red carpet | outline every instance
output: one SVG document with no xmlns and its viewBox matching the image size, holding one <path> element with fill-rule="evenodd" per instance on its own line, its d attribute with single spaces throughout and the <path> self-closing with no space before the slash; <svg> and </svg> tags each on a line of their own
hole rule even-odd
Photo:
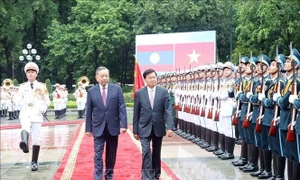
<svg viewBox="0 0 300 180">
<path fill-rule="evenodd" d="M 136 180 L 140 179 L 141 163 L 142 158 L 141 153 L 137 146 L 134 143 L 128 134 L 126 133 L 119 136 L 119 143 L 117 156 L 117 160 L 114 172 L 114 180 Z M 79 180 L 86 179 L 88 180 L 93 179 L 94 166 L 94 162 L 93 157 L 94 157 L 93 144 L 93 138 L 88 136 L 84 135 L 78 152 L 74 170 L 71 176 L 71 180 Z M 75 139 L 70 145 L 60 165 L 56 174 L 55 175 L 54 179 L 61 179 L 62 174 L 66 167 L 67 162 L 73 145 L 75 141 Z M 162 163 L 162 168 L 170 178 L 168 179 L 178 179 L 167 166 L 166 164 Z M 77 132 L 74 139 L 78 138 L 78 134 Z"/>
</svg>

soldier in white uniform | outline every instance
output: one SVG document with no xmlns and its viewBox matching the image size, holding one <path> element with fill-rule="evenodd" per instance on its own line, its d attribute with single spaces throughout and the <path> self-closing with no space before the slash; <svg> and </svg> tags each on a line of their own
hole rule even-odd
<svg viewBox="0 0 300 180">
<path fill-rule="evenodd" d="M 45 113 L 50 103 L 49 95 L 45 84 L 37 81 L 36 78 L 39 72 L 39 68 L 37 64 L 33 62 L 28 62 L 25 66 L 24 70 L 26 74 L 28 81 L 20 85 L 19 92 L 17 96 L 20 100 L 19 99 L 21 109 L 20 114 L 20 119 L 22 127 L 21 136 L 22 141 L 20 143 L 20 147 L 24 153 L 28 153 L 29 149 L 28 145 L 29 134 L 31 131 L 32 148 L 32 152 L 31 171 L 38 171 L 38 159 L 40 148 L 41 129 L 43 120 L 43 113 Z"/>
<path fill-rule="evenodd" d="M 87 93 L 81 82 L 79 83 L 78 84 L 78 88 L 73 94 L 76 99 L 78 114 L 78 118 L 83 118 L 85 109 L 85 107 L 87 99 Z"/>
</svg>

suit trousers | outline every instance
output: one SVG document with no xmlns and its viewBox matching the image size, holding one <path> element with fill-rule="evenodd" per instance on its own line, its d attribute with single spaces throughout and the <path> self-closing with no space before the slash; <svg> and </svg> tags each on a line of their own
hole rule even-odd
<svg viewBox="0 0 300 180">
<path fill-rule="evenodd" d="M 142 180 L 153 180 L 151 179 L 159 178 L 161 173 L 161 151 L 162 141 L 163 137 L 157 137 L 154 132 L 153 127 L 152 128 L 151 134 L 149 137 L 143 138 L 140 139 L 142 148 Z M 152 153 L 151 155 L 150 143 L 152 140 Z"/>
<path fill-rule="evenodd" d="M 106 143 L 105 156 L 105 162 L 106 166 L 105 175 L 105 179 L 112 179 L 113 177 L 113 172 L 116 161 L 117 150 L 118 144 L 118 136 L 111 136 L 108 131 L 107 127 L 106 125 L 103 134 L 99 137 L 94 137 L 94 153 L 95 151 L 94 160 L 94 164 L 95 168 L 94 173 L 94 180 L 102 180 L 103 172 L 103 159 L 102 157 L 104 148 L 104 144 Z"/>
</svg>

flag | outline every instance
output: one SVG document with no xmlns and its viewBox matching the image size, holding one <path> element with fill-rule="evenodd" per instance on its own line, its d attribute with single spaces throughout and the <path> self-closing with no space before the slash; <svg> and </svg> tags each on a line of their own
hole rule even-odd
<svg viewBox="0 0 300 180">
<path fill-rule="evenodd" d="M 164 73 L 172 71 L 176 69 L 180 69 L 180 70 L 192 68 L 197 68 L 201 65 L 205 65 L 211 63 L 215 63 L 216 61 L 215 57 L 216 35 L 216 31 L 203 31 L 199 32 L 194 32 L 172 33 L 155 34 L 137 35 L 136 38 L 136 51 L 137 57 L 141 72 L 142 72 L 149 68 L 153 69 L 157 72 Z"/>
<path fill-rule="evenodd" d="M 133 96 L 134 99 L 135 93 L 136 91 L 144 86 L 144 82 L 143 78 L 141 74 L 141 72 L 139 68 L 139 64 L 138 64 L 137 60 L 135 60 L 134 75 L 134 81 Z"/>
<path fill-rule="evenodd" d="M 199 42 L 197 43 L 193 43 L 175 44 L 175 69 L 183 69 L 183 68 L 187 69 L 191 68 L 195 68 L 201 65 L 205 65 L 209 63 L 213 63 L 215 61 L 214 56 L 215 53 L 214 48 L 215 45 L 214 42 Z"/>
<path fill-rule="evenodd" d="M 145 45 L 137 46 L 137 57 L 140 68 L 142 72 L 146 70 L 147 69 L 153 69 L 156 71 L 169 71 L 173 69 L 174 59 L 174 55 L 173 46 L 172 44 L 166 45 Z"/>
</svg>

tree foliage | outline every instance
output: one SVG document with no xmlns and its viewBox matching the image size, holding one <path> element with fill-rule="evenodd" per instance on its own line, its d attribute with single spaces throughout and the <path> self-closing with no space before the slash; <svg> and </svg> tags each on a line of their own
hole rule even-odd
<svg viewBox="0 0 300 180">
<path fill-rule="evenodd" d="M 293 41 L 293 46 L 299 49 L 300 45 L 299 23 L 300 4 L 297 0 L 283 1 L 274 0 L 264 1 L 243 1 L 231 0 L 226 3 L 222 0 L 105 0 L 101 1 L 95 0 L 28 0 L 26 1 L 0 1 L 0 79 L 8 78 L 15 79 L 21 82 L 26 80 L 23 69 L 25 62 L 20 63 L 18 58 L 28 42 L 32 44 L 42 58 L 38 64 L 40 68 L 39 80 L 44 82 L 47 78 L 53 83 L 67 84 L 68 89 L 76 83 L 79 77 L 86 76 L 90 78 L 91 83 L 95 83 L 95 69 L 100 66 L 105 66 L 109 68 L 111 77 L 122 84 L 133 82 L 133 74 L 135 47 L 135 38 L 136 34 L 168 33 L 194 31 L 217 30 L 217 55 L 220 61 L 228 61 L 230 56 L 230 1 L 233 5 L 233 59 L 237 64 L 238 54 L 249 55 L 252 50 L 254 56 L 259 55 L 260 49 L 272 58 L 275 54 L 275 46 L 279 45 L 279 52 L 287 54 L 289 50 L 288 45 Z"/>
</svg>

